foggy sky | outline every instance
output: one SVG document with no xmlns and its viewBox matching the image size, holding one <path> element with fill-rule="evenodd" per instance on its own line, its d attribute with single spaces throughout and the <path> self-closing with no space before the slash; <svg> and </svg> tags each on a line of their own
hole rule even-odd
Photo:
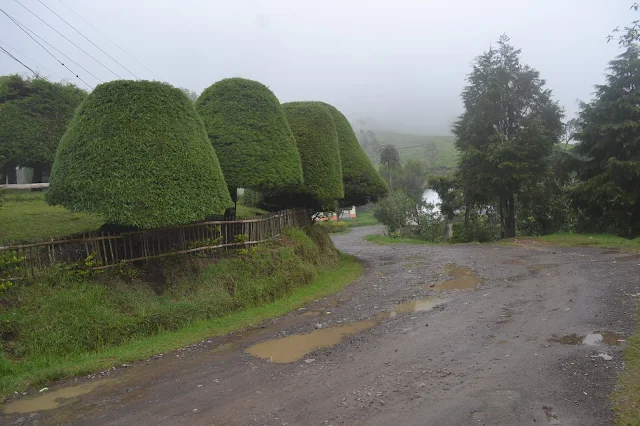
<svg viewBox="0 0 640 426">
<path fill-rule="evenodd" d="M 589 100 L 595 84 L 602 83 L 607 62 L 620 52 L 615 42 L 607 44 L 606 37 L 617 26 L 624 27 L 638 16 L 629 10 L 632 0 L 463 0 L 383 1 L 325 0 L 319 1 L 289 0 L 268 1 L 246 0 L 62 0 L 69 6 L 150 69 L 150 73 L 83 22 L 57 0 L 41 0 L 140 78 L 164 81 L 199 92 L 219 79 L 236 76 L 258 80 L 270 87 L 282 102 L 301 100 L 322 100 L 339 108 L 352 120 L 368 116 L 375 117 L 381 127 L 396 131 L 447 134 L 452 121 L 462 112 L 460 93 L 474 57 L 482 53 L 504 33 L 510 36 L 513 44 L 522 50 L 522 61 L 539 70 L 570 119 L 577 109 L 576 99 Z M 7 18 L 0 13 L 0 41 L 0 45 L 56 82 L 65 79 L 86 88 Z M 81 52 L 12 0 L 1 0 L 1 8 L 104 81 L 117 78 Z M 26 6 L 120 76 L 134 78 L 85 40 L 36 0 L 19 0 Z M 27 71 L 4 54 L 0 54 L 0 75 Z M 64 59 L 68 65 L 93 87 L 99 82 Z M 10 50 L 6 44 L 21 52 Z"/>
</svg>

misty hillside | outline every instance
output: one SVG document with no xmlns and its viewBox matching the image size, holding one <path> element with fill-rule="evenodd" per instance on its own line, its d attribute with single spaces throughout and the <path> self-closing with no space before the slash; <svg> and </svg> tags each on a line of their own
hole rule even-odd
<svg viewBox="0 0 640 426">
<path fill-rule="evenodd" d="M 456 166 L 458 153 L 454 146 L 455 137 L 451 136 L 444 136 L 398 133 L 399 132 L 382 131 L 374 131 L 377 144 L 371 144 L 367 147 L 363 146 L 367 154 L 376 165 L 379 159 L 375 147 L 380 145 L 391 144 L 395 145 L 398 150 L 403 163 L 410 158 L 423 160 L 429 167 L 429 173 L 434 174 L 450 174 L 455 170 Z"/>
</svg>

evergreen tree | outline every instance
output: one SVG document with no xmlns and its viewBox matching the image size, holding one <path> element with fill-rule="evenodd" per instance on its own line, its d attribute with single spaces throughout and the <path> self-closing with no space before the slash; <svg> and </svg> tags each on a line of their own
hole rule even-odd
<svg viewBox="0 0 640 426">
<path fill-rule="evenodd" d="M 345 116 L 333 106 L 325 104 L 333 119 L 337 133 L 341 160 L 344 191 L 344 197 L 339 203 L 342 207 L 360 206 L 376 201 L 387 195 L 389 191 L 387 186 L 372 164 L 368 157 L 358 143 L 355 133 Z"/>
<path fill-rule="evenodd" d="M 98 85 L 79 107 L 60 143 L 53 166 L 47 201 L 51 204 L 59 204 L 71 210 L 99 213 L 105 218 L 106 223 L 123 227 L 154 228 L 194 222 L 221 211 L 232 204 L 219 163 L 202 123 L 192 103 L 182 91 L 167 84 L 157 82 L 116 80 Z"/>
<path fill-rule="evenodd" d="M 60 140 L 74 114 L 75 109 L 86 96 L 86 92 L 72 85 L 67 84 L 53 83 L 41 78 L 25 79 L 16 74 L 0 78 L 0 154 L 6 158 L 6 173 L 11 175 L 12 182 L 16 166 L 32 167 L 34 171 L 33 182 L 42 182 L 43 175 L 51 166 Z"/>
<path fill-rule="evenodd" d="M 464 189 L 467 205 L 479 199 L 496 197 L 504 237 L 514 237 L 516 230 L 516 204 L 518 195 L 523 191 L 527 183 L 534 182 L 549 171 L 552 148 L 560 139 L 563 129 L 561 108 L 551 98 L 551 91 L 545 88 L 545 81 L 540 78 L 538 71 L 520 63 L 520 51 L 509 44 L 509 38 L 503 34 L 498 41 L 496 49 L 491 49 L 477 57 L 462 95 L 465 111 L 453 127 L 457 148 L 461 153 L 459 161 L 460 182 Z"/>
<path fill-rule="evenodd" d="M 637 26 L 629 28 L 620 39 L 621 45 L 626 50 L 610 63 L 605 85 L 596 86 L 595 98 L 589 103 L 582 105 L 579 120 L 580 131 L 574 136 L 578 142 L 574 150 L 579 160 L 577 175 L 580 182 L 571 194 L 573 205 L 579 209 L 579 225 L 585 230 L 603 232 L 614 232 L 629 236 L 640 235 L 640 109 L 640 46 L 638 42 Z"/>
<path fill-rule="evenodd" d="M 294 187 L 304 182 L 299 152 L 293 135 L 280 102 L 270 89 L 260 82 L 239 78 L 228 78 L 217 82 L 202 92 L 195 105 L 196 109 L 202 118 L 210 140 L 220 160 L 221 166 L 233 200 L 237 202 L 237 188 L 246 188 L 262 191 L 276 191 Z"/>
</svg>

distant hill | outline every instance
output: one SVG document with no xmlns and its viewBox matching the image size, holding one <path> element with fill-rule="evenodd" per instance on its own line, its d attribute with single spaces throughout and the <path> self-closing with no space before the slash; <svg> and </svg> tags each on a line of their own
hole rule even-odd
<svg viewBox="0 0 640 426">
<path fill-rule="evenodd" d="M 409 134 L 386 131 L 374 131 L 377 140 L 380 145 L 391 144 L 395 145 L 399 152 L 403 163 L 410 158 L 423 160 L 429 167 L 430 174 L 450 174 L 454 172 L 457 166 L 458 151 L 455 148 L 454 144 L 455 138 L 452 136 L 439 136 L 429 135 Z M 368 155 L 374 163 L 378 163 L 378 154 L 372 146 L 368 149 L 364 148 Z M 431 154 L 435 151 L 435 155 Z"/>
</svg>

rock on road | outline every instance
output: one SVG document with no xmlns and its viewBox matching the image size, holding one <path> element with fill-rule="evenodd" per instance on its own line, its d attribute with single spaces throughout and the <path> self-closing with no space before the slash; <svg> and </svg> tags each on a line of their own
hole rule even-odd
<svg viewBox="0 0 640 426">
<path fill-rule="evenodd" d="M 193 348 L 172 353 L 108 373 L 106 378 L 79 381 L 104 381 L 96 389 L 54 410 L 0 416 L 0 424 L 166 425 L 608 425 L 614 422 L 609 398 L 622 367 L 623 340 L 635 331 L 636 293 L 640 292 L 640 257 L 629 253 L 580 248 L 516 247 L 493 245 L 373 245 L 362 238 L 382 228 L 357 228 L 333 239 L 340 250 L 360 258 L 366 265 L 365 275 L 341 292 L 257 328 L 204 342 Z M 292 362 L 279 363 L 256 357 L 246 351 L 251 345 L 268 340 L 365 320 L 369 321 L 352 334 L 346 332 L 335 346 L 317 349 Z M 459 290 L 440 287 L 452 265 L 473 273 L 481 282 L 473 289 Z M 398 308 L 398 304 L 431 296 L 442 298 L 425 311 Z M 51 391 L 78 384 L 71 381 L 51 387 Z M 591 340 L 580 337 L 596 333 L 609 338 Z"/>
</svg>

